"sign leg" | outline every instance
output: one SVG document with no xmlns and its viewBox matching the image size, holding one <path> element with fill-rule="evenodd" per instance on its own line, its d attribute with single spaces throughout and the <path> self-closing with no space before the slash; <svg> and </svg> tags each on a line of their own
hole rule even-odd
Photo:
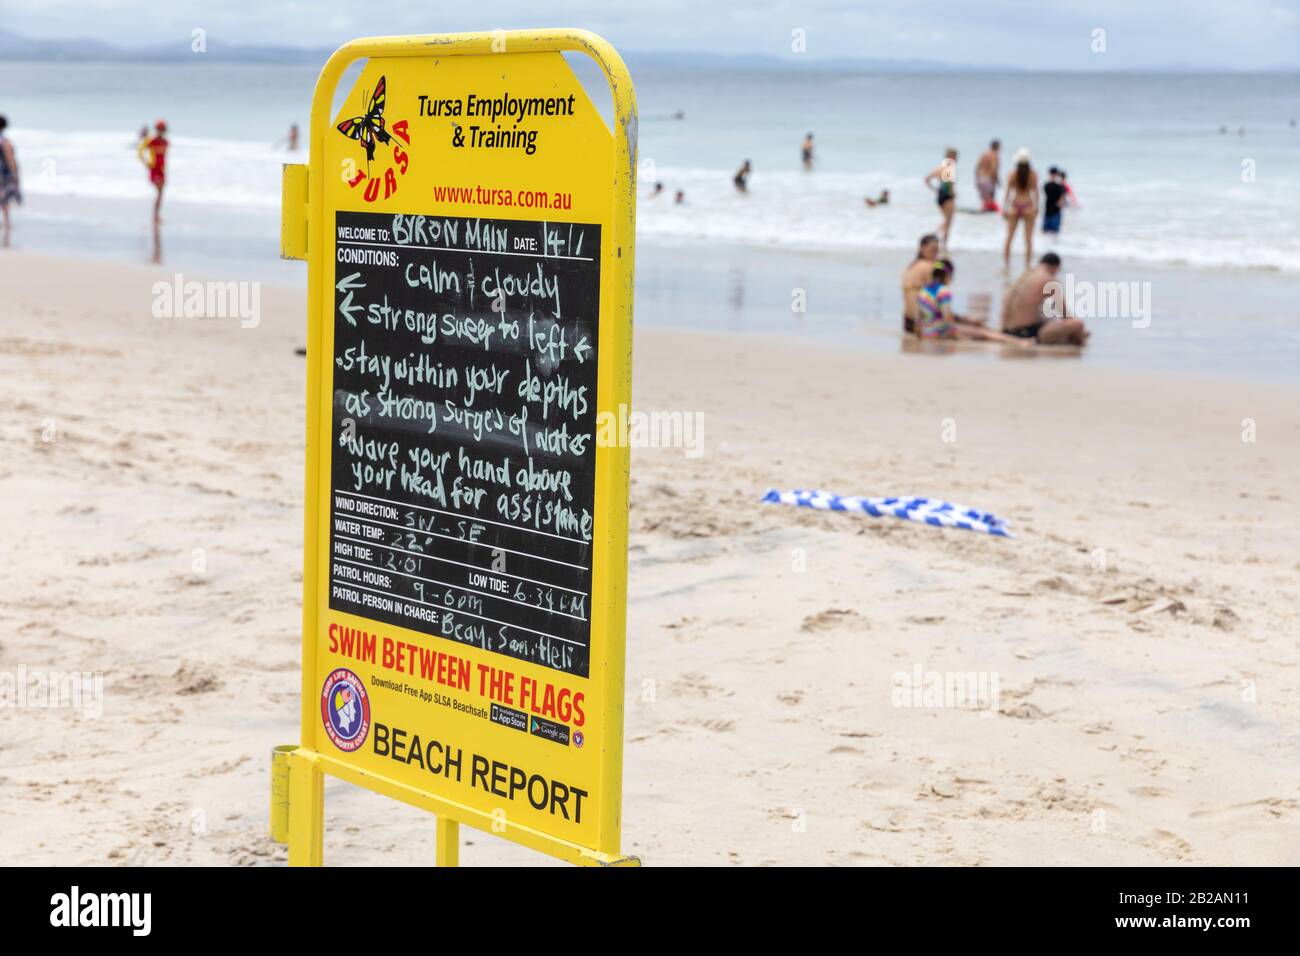
<svg viewBox="0 0 1300 956">
<path fill-rule="evenodd" d="M 321 866 L 323 861 L 323 775 L 317 766 L 315 757 L 300 750 L 289 756 L 289 866 Z"/>
<path fill-rule="evenodd" d="M 296 744 L 276 746 L 272 751 L 271 778 L 270 835 L 274 841 L 283 844 L 288 842 L 289 812 L 289 771 L 291 756 L 298 748 Z"/>
<path fill-rule="evenodd" d="M 456 821 L 439 815 L 436 819 L 436 866 L 441 867 L 457 867 L 459 863 L 459 826 Z"/>
</svg>

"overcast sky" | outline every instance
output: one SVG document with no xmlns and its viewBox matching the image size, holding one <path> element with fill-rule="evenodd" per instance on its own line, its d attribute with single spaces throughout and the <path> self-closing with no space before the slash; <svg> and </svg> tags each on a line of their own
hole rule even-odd
<svg viewBox="0 0 1300 956">
<path fill-rule="evenodd" d="M 794 2 L 763 0 L 712 4 L 696 0 L 425 0 L 0 0 L 0 28 L 48 38 L 89 37 L 127 46 L 175 42 L 201 26 L 212 40 L 243 44 L 330 47 L 357 36 L 545 26 L 581 26 L 602 34 L 624 52 L 651 51 L 791 55 L 792 30 L 804 30 L 807 56 L 937 60 L 959 64 L 1047 69 L 1300 68 L 1300 0 L 801 0 Z M 1105 30 L 1105 53 L 1092 52 L 1095 29 Z"/>
</svg>

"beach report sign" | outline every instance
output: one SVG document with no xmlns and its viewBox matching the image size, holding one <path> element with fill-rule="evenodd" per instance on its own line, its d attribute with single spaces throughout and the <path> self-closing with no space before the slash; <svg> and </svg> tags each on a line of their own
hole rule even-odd
<svg viewBox="0 0 1300 956">
<path fill-rule="evenodd" d="M 322 862 L 322 775 L 337 776 L 437 814 L 439 863 L 455 863 L 458 823 L 471 825 L 576 863 L 627 863 L 620 850 L 628 464 L 627 447 L 597 440 L 597 420 L 629 402 L 636 116 L 630 78 L 615 50 L 590 33 L 566 30 L 360 40 L 340 48 L 323 70 L 313 102 L 310 167 L 285 167 L 283 253 L 309 260 L 306 520 L 301 744 L 278 749 L 273 764 L 272 832 L 289 843 L 291 864 Z M 606 124 L 568 65 L 564 52 L 587 54 L 603 69 L 613 100 L 613 128 Z M 343 71 L 365 61 L 340 107 L 331 107 Z"/>
</svg>

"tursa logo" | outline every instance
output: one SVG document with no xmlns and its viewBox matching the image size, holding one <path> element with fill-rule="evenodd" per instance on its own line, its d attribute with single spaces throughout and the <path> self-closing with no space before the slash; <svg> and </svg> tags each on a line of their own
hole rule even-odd
<svg viewBox="0 0 1300 956">
<path fill-rule="evenodd" d="M 399 119 L 388 128 L 384 114 L 386 102 L 386 76 L 381 76 L 373 92 L 367 96 L 363 94 L 362 101 L 367 104 L 365 113 L 343 121 L 335 127 L 343 135 L 358 142 L 364 150 L 366 162 L 364 170 L 357 166 L 354 174 L 347 179 L 349 187 L 356 189 L 364 184 L 362 195 L 367 203 L 389 198 L 397 192 L 399 182 L 398 177 L 406 174 L 410 159 L 408 149 L 411 143 L 407 119 Z M 382 171 L 374 170 L 377 146 L 391 146 L 391 161 L 386 160 Z"/>
</svg>

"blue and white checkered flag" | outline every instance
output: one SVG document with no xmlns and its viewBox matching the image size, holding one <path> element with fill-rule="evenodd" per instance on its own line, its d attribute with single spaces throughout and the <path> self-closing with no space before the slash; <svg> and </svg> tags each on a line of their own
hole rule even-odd
<svg viewBox="0 0 1300 956">
<path fill-rule="evenodd" d="M 863 497 L 841 496 L 819 491 L 794 490 L 784 493 L 772 488 L 764 495 L 763 502 L 782 503 L 821 510 L 862 512 L 875 517 L 888 515 L 905 520 L 916 521 L 939 527 L 952 527 L 982 532 L 1001 537 L 1012 537 L 1006 522 L 992 513 L 982 512 L 944 501 L 923 497 Z"/>
</svg>

